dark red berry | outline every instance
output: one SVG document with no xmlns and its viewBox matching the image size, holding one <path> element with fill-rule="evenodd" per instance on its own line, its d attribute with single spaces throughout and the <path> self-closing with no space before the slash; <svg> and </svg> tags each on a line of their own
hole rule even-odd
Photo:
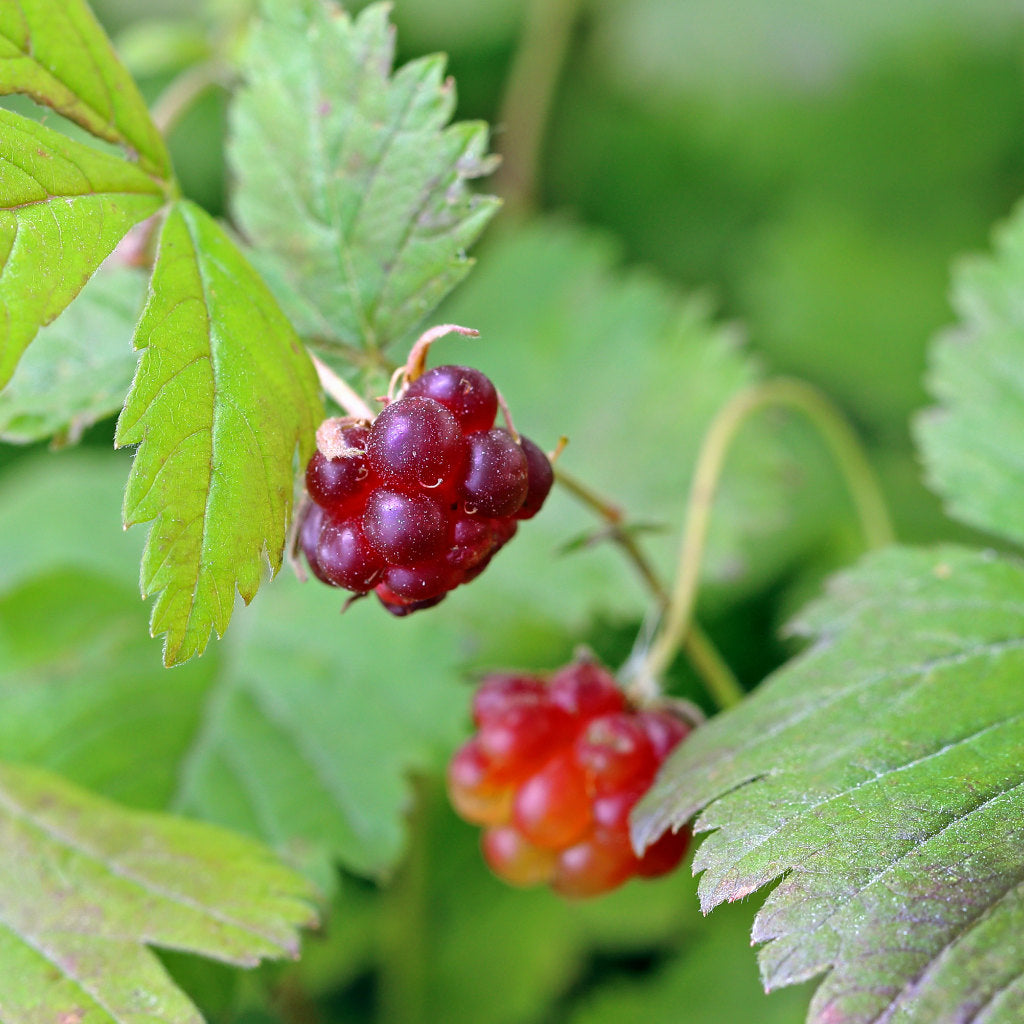
<svg viewBox="0 0 1024 1024">
<path fill-rule="evenodd" d="M 485 860 L 495 874 L 511 885 L 525 887 L 542 884 L 551 878 L 557 863 L 557 854 L 553 850 L 541 848 L 531 843 L 513 826 L 504 825 L 487 829 L 482 835 L 481 846 Z"/>
<path fill-rule="evenodd" d="M 627 834 L 619 830 L 596 830 L 591 835 L 561 852 L 551 880 L 551 887 L 565 897 L 580 898 L 603 894 L 621 885 L 635 873 L 637 862 Z"/>
<path fill-rule="evenodd" d="M 306 510 L 299 531 L 299 544 L 314 575 L 323 582 L 330 584 L 320 567 L 318 553 L 319 539 L 325 516 L 324 510 L 316 504 L 310 504 Z"/>
<path fill-rule="evenodd" d="M 418 566 L 406 566 L 402 565 L 390 566 L 384 573 L 383 582 L 393 594 L 405 600 L 418 602 L 443 595 L 453 587 L 453 573 L 445 564 L 426 563 Z"/>
<path fill-rule="evenodd" d="M 346 418 L 324 420 L 317 432 L 318 449 L 306 467 L 306 488 L 314 506 L 300 524 L 299 542 L 314 576 L 362 595 L 372 588 L 387 611 L 399 617 L 436 605 L 451 590 L 483 573 L 498 550 L 517 532 L 517 519 L 532 515 L 550 484 L 543 475 L 551 471 L 542 452 L 529 442 L 522 447 L 508 432 L 492 428 L 499 402 L 496 391 L 485 375 L 471 368 L 451 365 L 428 371 L 414 381 L 369 424 Z"/>
<path fill-rule="evenodd" d="M 312 500 L 317 504 L 334 512 L 352 509 L 365 497 L 369 473 L 364 449 L 369 431 L 366 426 L 354 425 L 341 429 L 340 442 L 358 453 L 329 459 L 317 450 L 306 467 L 306 488 Z"/>
<path fill-rule="evenodd" d="M 385 480 L 391 479 L 428 489 L 440 488 L 445 482 L 454 481 L 461 469 L 465 455 L 465 441 L 458 422 L 452 413 L 431 398 L 413 396 L 400 399 L 385 407 L 371 426 L 366 448 L 371 467 Z"/>
<path fill-rule="evenodd" d="M 614 793 L 652 780 L 658 764 L 653 748 L 646 732 L 633 713 L 619 712 L 591 720 L 575 741 L 574 752 L 577 762 L 595 793 Z"/>
<path fill-rule="evenodd" d="M 623 711 L 625 707 L 625 699 L 614 678 L 605 668 L 592 661 L 581 661 L 570 665 L 556 673 L 551 679 L 549 690 L 551 700 L 582 719 L 587 720 L 606 714 Z"/>
<path fill-rule="evenodd" d="M 550 702 L 546 684 L 539 677 L 517 673 L 495 673 L 488 676 L 473 694 L 472 709 L 474 723 L 479 726 L 486 722 L 499 720 L 515 706 L 545 706 Z"/>
<path fill-rule="evenodd" d="M 381 604 L 388 612 L 397 617 L 403 617 L 416 611 L 434 607 L 448 595 L 444 594 L 424 600 L 407 600 L 402 598 L 390 591 L 386 584 L 382 583 L 376 586 L 374 590 Z"/>
<path fill-rule="evenodd" d="M 448 525 L 440 504 L 423 494 L 413 494 L 379 488 L 369 496 L 363 518 L 363 529 L 369 542 L 389 563 L 405 565 L 412 564 L 434 557 L 448 545 Z"/>
<path fill-rule="evenodd" d="M 321 578 L 334 585 L 342 587 L 357 593 L 366 593 L 379 581 L 385 564 L 383 558 L 370 545 L 356 521 L 348 520 L 339 522 L 327 517 L 320 532 L 316 553 Z"/>
<path fill-rule="evenodd" d="M 466 469 L 460 487 L 466 513 L 503 518 L 514 515 L 522 505 L 528 490 L 528 462 L 522 448 L 508 432 L 500 429 L 494 429 L 469 435 Z"/>
<path fill-rule="evenodd" d="M 498 544 L 498 535 L 495 529 L 493 520 L 485 517 L 459 514 L 453 523 L 451 546 L 446 555 L 446 561 L 453 568 L 463 570 L 472 569 L 493 553 Z"/>
<path fill-rule="evenodd" d="M 650 846 L 645 851 L 635 869 L 637 875 L 646 878 L 659 877 L 675 869 L 683 858 L 689 846 L 690 834 L 688 828 L 678 832 L 666 831 Z"/>
<path fill-rule="evenodd" d="M 508 780 L 500 778 L 476 741 L 470 739 L 455 755 L 449 765 L 447 778 L 449 795 L 456 810 L 465 820 L 482 825 L 499 825 L 508 821 L 511 815 L 514 789 Z"/>
<path fill-rule="evenodd" d="M 554 480 L 554 470 L 545 452 L 528 438 L 520 434 L 520 443 L 527 460 L 528 474 L 528 484 L 526 496 L 521 506 L 515 514 L 516 518 L 520 520 L 530 519 L 537 514 L 543 505 L 552 487 Z"/>
<path fill-rule="evenodd" d="M 432 398 L 444 406 L 456 417 L 465 433 L 490 429 L 493 425 L 498 409 L 497 392 L 488 377 L 474 368 L 456 365 L 445 365 L 429 370 L 410 384 L 405 392 L 405 396 L 419 396 Z"/>
<path fill-rule="evenodd" d="M 591 804 L 583 775 L 571 757 L 562 756 L 551 759 L 519 786 L 513 801 L 513 822 L 525 838 L 535 845 L 553 849 L 563 849 L 580 840 L 589 829 L 592 823 Z"/>
</svg>

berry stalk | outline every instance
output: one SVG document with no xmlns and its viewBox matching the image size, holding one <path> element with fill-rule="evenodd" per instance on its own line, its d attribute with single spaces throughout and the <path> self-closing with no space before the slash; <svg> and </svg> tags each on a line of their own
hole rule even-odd
<svg viewBox="0 0 1024 1024">
<path fill-rule="evenodd" d="M 636 571 L 663 614 L 669 607 L 670 595 L 631 532 L 625 528 L 623 511 L 556 464 L 555 480 L 571 495 L 602 518 L 607 525 L 609 538 L 619 547 Z M 725 702 L 735 702 L 735 695 L 744 693 L 731 669 L 714 644 L 697 622 L 692 622 L 682 641 L 683 651 L 718 706 L 726 706 Z M 654 702 L 662 695 L 658 678 L 646 670 L 646 660 L 638 672 L 632 675 L 627 687 L 631 701 L 641 706 Z"/>
<path fill-rule="evenodd" d="M 776 407 L 800 412 L 810 421 L 830 450 L 850 492 L 869 550 L 892 543 L 894 534 L 882 491 L 858 439 L 838 409 L 815 388 L 797 379 L 780 378 L 753 385 L 739 392 L 722 407 L 710 425 L 700 451 L 691 486 L 675 584 L 661 630 L 652 645 L 643 668 L 646 675 L 656 678 L 664 671 L 693 627 L 691 619 L 695 604 L 701 565 L 714 501 L 728 452 L 740 429 L 752 415 L 765 408 Z M 717 695 L 722 708 L 738 703 L 744 693 L 723 691 Z"/>
<path fill-rule="evenodd" d="M 326 394 L 349 416 L 359 420 L 373 421 L 376 414 L 349 384 L 310 352 L 310 358 L 316 370 L 321 386 Z"/>
</svg>

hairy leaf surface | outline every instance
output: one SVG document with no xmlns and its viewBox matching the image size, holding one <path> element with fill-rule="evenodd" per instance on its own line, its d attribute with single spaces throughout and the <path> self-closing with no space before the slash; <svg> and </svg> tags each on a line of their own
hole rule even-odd
<svg viewBox="0 0 1024 1024">
<path fill-rule="evenodd" d="M 946 500 L 950 513 L 970 524 L 1024 545 L 1024 444 L 1024 310 L 1019 299 L 1024 277 L 1024 206 L 996 234 L 994 255 L 965 260 L 954 275 L 953 300 L 961 324 L 939 336 L 932 347 L 928 387 L 939 404 L 918 419 L 917 432 L 932 488 Z"/>
<path fill-rule="evenodd" d="M 42 325 L 49 323 L 64 309 L 131 226 L 157 211 L 162 201 L 158 186 L 135 166 L 75 142 L 31 120 L 0 109 L 0 388 L 8 382 L 21 356 Z"/>
<path fill-rule="evenodd" d="M 130 343 L 145 294 L 146 278 L 140 271 L 125 267 L 103 267 L 87 283 L 80 294 L 53 323 L 41 329 L 34 343 L 27 349 L 7 387 L 0 392 L 0 440 L 16 443 L 28 443 L 53 436 L 58 443 L 76 443 L 83 430 L 99 420 L 117 413 L 122 406 L 138 361 Z"/>
<path fill-rule="evenodd" d="M 265 847 L 215 827 L 161 815 L 127 811 L 39 769 L 0 763 L 0 952 L 5 981 L 0 997 L 0 1017 L 11 1024 L 33 1024 L 41 1020 L 86 1020 L 106 1024 L 139 1024 L 156 1020 L 200 1024 L 198 1011 L 172 982 L 147 945 L 187 950 L 242 966 L 253 966 L 263 959 L 298 955 L 297 928 L 314 923 L 307 883 L 272 859 Z"/>
<path fill-rule="evenodd" d="M 56 110 L 100 138 L 123 145 L 137 155 L 142 168 L 167 180 L 171 174 L 169 156 L 133 79 L 119 61 L 109 41 L 85 0 L 18 0 L 0 5 L 0 94 L 23 93 Z"/>
<path fill-rule="evenodd" d="M 116 444 L 139 444 L 125 496 L 124 525 L 155 520 L 143 558 L 141 575 L 142 593 L 155 596 L 151 624 L 152 635 L 166 633 L 165 660 L 169 666 L 204 651 L 212 629 L 222 636 L 230 618 L 236 590 L 247 603 L 255 595 L 267 560 L 274 571 L 279 567 L 291 509 L 296 448 L 304 461 L 312 451 L 315 428 L 322 415 L 315 373 L 305 352 L 268 290 L 221 228 L 197 206 L 184 202 L 171 210 L 163 229 L 147 305 L 136 334 L 135 346 L 143 351 L 138 372 L 118 423 Z"/>
<path fill-rule="evenodd" d="M 301 334 L 330 347 L 381 350 L 410 331 L 469 271 L 465 252 L 497 209 L 494 198 L 471 195 L 466 182 L 489 172 L 486 129 L 480 122 L 447 125 L 455 106 L 454 86 L 443 78 L 442 57 L 414 60 L 392 75 L 394 45 L 385 5 L 372 5 L 354 21 L 332 4 L 321 0 L 265 2 L 263 21 L 255 27 L 243 71 L 247 83 L 234 102 L 229 157 L 235 174 L 234 210 L 239 224 L 254 247 L 253 257 Z"/>
<path fill-rule="evenodd" d="M 767 943 L 760 953 L 763 980 L 768 989 L 827 973 L 812 1002 L 810 1020 L 816 1024 L 895 1022 L 902 1024 L 1012 1024 L 1024 1015 L 1024 950 L 1018 940 L 1024 910 L 1024 565 L 987 554 L 949 547 L 931 552 L 896 548 L 871 557 L 855 570 L 836 578 L 830 594 L 795 623 L 797 632 L 817 639 L 810 649 L 771 678 L 746 702 L 696 731 L 666 764 L 659 781 L 634 814 L 634 836 L 641 845 L 700 811 L 695 829 L 712 832 L 695 855 L 703 909 L 745 897 L 782 876 L 754 922 L 753 941 Z"/>
</svg>

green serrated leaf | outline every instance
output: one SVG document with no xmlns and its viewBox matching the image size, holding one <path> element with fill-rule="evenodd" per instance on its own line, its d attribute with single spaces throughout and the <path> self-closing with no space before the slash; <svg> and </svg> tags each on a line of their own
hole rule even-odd
<svg viewBox="0 0 1024 1024">
<path fill-rule="evenodd" d="M 797 632 L 817 638 L 813 648 L 772 677 L 742 705 L 702 726 L 678 749 L 635 814 L 635 839 L 642 845 L 701 810 L 695 829 L 711 832 L 694 858 L 703 908 L 744 897 L 783 875 L 754 922 L 753 941 L 768 943 L 761 952 L 762 978 L 769 989 L 828 973 L 813 998 L 810 1022 L 949 1024 L 965 1021 L 1012 1024 L 1024 1014 L 1024 951 L 1014 939 L 1024 920 L 1024 686 L 1024 565 L 984 553 L 948 547 L 933 552 L 895 549 L 877 554 L 834 582 L 830 594 L 796 622 Z"/>
<path fill-rule="evenodd" d="M 24 444 L 55 436 L 61 443 L 74 443 L 88 426 L 121 410 L 138 361 L 130 343 L 146 289 L 146 278 L 140 271 L 126 267 L 101 268 L 86 284 L 80 294 L 51 325 L 43 328 L 22 358 L 8 386 L 0 392 L 0 440 Z"/>
<path fill-rule="evenodd" d="M 242 966 L 253 966 L 263 959 L 297 956 L 297 929 L 314 923 L 307 883 L 272 859 L 268 850 L 251 841 L 206 824 L 124 810 L 39 769 L 0 764 L 0 961 L 5 965 L 0 1014 L 9 1024 L 34 1024 L 42 1020 L 88 1020 L 103 1024 L 139 1024 L 152 1020 L 199 1024 L 198 1011 L 171 981 L 147 945 L 186 950 Z"/>
<path fill-rule="evenodd" d="M 21 356 L 42 325 L 49 323 L 64 309 L 131 226 L 153 214 L 161 206 L 162 198 L 154 181 L 132 165 L 75 142 L 31 120 L 0 109 L 0 310 L 0 388 L 9 381 Z"/>
<path fill-rule="evenodd" d="M 1024 545 L 1024 520 L 1019 512 L 1024 504 L 1024 452 L 1019 439 L 1024 436 L 1024 312 L 1018 299 L 1024 283 L 1024 206 L 996 234 L 994 255 L 964 261 L 954 273 L 953 302 L 961 320 L 959 326 L 940 335 L 932 346 L 928 388 L 939 404 L 918 418 L 916 430 L 931 487 L 946 500 L 950 513 L 967 523 Z"/>
<path fill-rule="evenodd" d="M 173 207 L 164 224 L 146 308 L 136 333 L 135 346 L 143 351 L 137 375 L 117 425 L 116 445 L 140 444 L 125 494 L 124 525 L 155 520 L 143 558 L 141 576 L 142 593 L 156 595 L 150 624 L 153 635 L 166 632 L 165 663 L 171 666 L 204 651 L 212 629 L 222 636 L 231 615 L 236 590 L 247 603 L 255 594 L 267 561 L 274 572 L 280 565 L 291 510 L 296 448 L 302 461 L 311 453 L 316 425 L 322 417 L 316 374 L 301 344 L 264 285 L 223 230 L 199 208 L 188 202 Z"/>
<path fill-rule="evenodd" d="M 446 126 L 455 106 L 454 87 L 444 79 L 442 57 L 414 60 L 392 75 L 393 40 L 385 5 L 371 5 L 354 22 L 331 3 L 316 0 L 265 2 L 263 20 L 255 26 L 243 71 L 246 81 L 232 108 L 229 156 L 235 175 L 234 211 L 238 222 L 254 247 L 253 257 L 299 332 L 327 347 L 384 349 L 407 333 L 469 272 L 465 252 L 497 209 L 495 198 L 471 194 L 466 182 L 489 172 L 486 126 L 475 122 Z"/>
<path fill-rule="evenodd" d="M 169 181 L 172 174 L 167 151 L 133 79 L 120 63 L 115 52 L 85 0 L 20 0 L 0 5 L 0 95 L 20 93 L 54 109 L 98 137 L 122 145 L 138 156 L 142 168 Z"/>
</svg>

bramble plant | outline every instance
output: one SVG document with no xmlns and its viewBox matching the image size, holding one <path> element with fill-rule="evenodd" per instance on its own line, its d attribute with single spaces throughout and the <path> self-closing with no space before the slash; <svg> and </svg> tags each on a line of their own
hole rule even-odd
<svg viewBox="0 0 1024 1024">
<path fill-rule="evenodd" d="M 581 3 L 530 4 L 501 114 L 501 169 L 483 121 L 453 121 L 457 97 L 441 56 L 396 62 L 391 8 L 376 2 L 351 15 L 329 0 L 237 0 L 175 22 L 144 18 L 118 39 L 124 63 L 85 0 L 27 0 L 0 6 L 0 227 L 4 240 L 0 279 L 0 639 L 0 1019 L 6 1024 L 123 1024 L 242 1020 L 597 1024 L 624 1019 L 830 1024 L 1014 1024 L 1024 1018 L 1024 582 L 1020 438 L 1024 435 L 1024 212 L 999 229 L 993 250 L 954 271 L 956 326 L 937 335 L 914 435 L 928 484 L 963 528 L 900 497 L 906 476 L 861 437 L 884 434 L 921 396 L 885 402 L 892 337 L 865 348 L 875 391 L 855 428 L 826 391 L 795 376 L 768 376 L 737 335 L 653 273 L 623 273 L 600 236 L 540 212 L 558 194 L 560 158 L 578 178 L 631 146 L 586 145 L 589 121 L 551 103 Z M 858 232 L 817 191 L 818 169 L 764 246 L 794 230 L 792 263 L 721 270 L 776 329 L 816 320 L 810 304 L 778 314 L 786 276 L 850 270 Z M 197 196 L 195 114 L 225 103 L 226 198 Z M 644 22 L 593 10 L 596 39 L 622 32 L 608 67 L 649 73 L 628 55 Z M 760 175 L 763 107 L 756 103 L 735 150 Z M 710 161 L 736 111 L 714 108 L 712 122 L 691 125 Z M 832 381 L 847 406 L 861 370 L 838 343 Z M 489 175 L 509 207 L 475 261 L 467 255 L 501 206 L 478 182 Z M 775 885 L 759 908 L 695 916 Z M 747 975 L 750 920 L 764 990 Z M 896 544 L 889 505 L 894 493 L 902 532 L 925 544 Z M 476 4 L 447 29 L 489 23 Z M 664 217 L 655 235 L 674 248 L 680 228 Z M 622 142 L 631 117 L 604 117 Z M 872 270 L 886 256 L 860 239 Z M 979 109 L 998 108 L 986 77 Z M 792 647 L 774 640 L 784 614 Z M 659 68 L 654 35 L 643 52 Z"/>
</svg>

